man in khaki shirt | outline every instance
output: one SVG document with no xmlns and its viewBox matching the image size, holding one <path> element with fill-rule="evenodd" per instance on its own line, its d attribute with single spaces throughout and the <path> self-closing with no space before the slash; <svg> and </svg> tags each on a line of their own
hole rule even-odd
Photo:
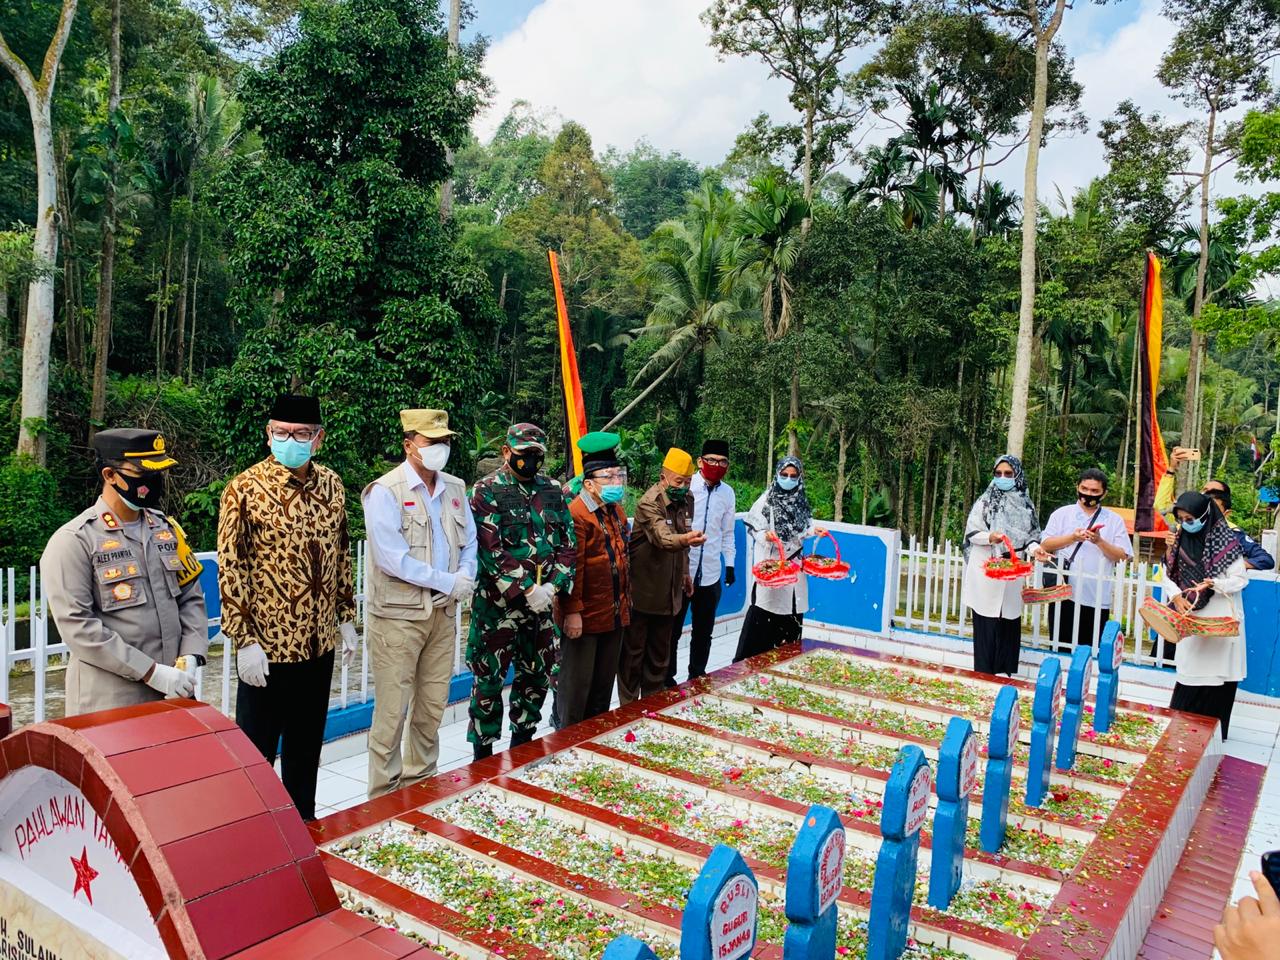
<svg viewBox="0 0 1280 960">
<path fill-rule="evenodd" d="M 620 706 L 665 689 L 665 677 L 670 651 L 673 621 L 681 609 L 684 597 L 692 593 L 693 585 L 688 569 L 689 549 L 706 541 L 702 532 L 692 531 L 693 504 L 687 493 L 695 465 L 689 453 L 672 447 L 664 460 L 660 478 L 638 501 L 629 542 L 629 560 L 632 589 L 632 616 L 624 636 L 617 677 Z"/>
<path fill-rule="evenodd" d="M 444 472 L 454 435 L 444 411 L 424 409 L 400 411 L 405 460 L 365 488 L 362 497 L 370 553 L 367 574 L 366 634 L 374 678 L 375 700 L 368 750 L 368 792 L 370 799 L 436 774 L 439 751 L 439 725 L 447 699 L 457 639 L 456 604 L 472 595 L 476 572 L 476 529 L 463 480 Z"/>
<path fill-rule="evenodd" d="M 266 427 L 266 440 L 272 455 L 233 478 L 222 493 L 218 530 L 218 553 L 223 632 L 235 645 L 239 680 L 235 721 L 271 764 L 280 750 L 283 783 L 303 819 L 315 819 L 315 791 L 338 638 L 348 663 L 356 650 L 354 584 L 343 484 L 335 472 L 312 461 L 324 438 L 319 401 L 312 397 L 285 395 L 276 400 Z"/>
</svg>

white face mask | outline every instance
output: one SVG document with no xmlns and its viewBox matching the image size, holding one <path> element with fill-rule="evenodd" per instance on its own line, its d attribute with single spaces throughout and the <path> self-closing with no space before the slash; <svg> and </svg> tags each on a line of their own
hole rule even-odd
<svg viewBox="0 0 1280 960">
<path fill-rule="evenodd" d="M 450 454 L 450 444 L 444 443 L 439 443 L 428 446 L 416 448 L 416 452 L 424 468 L 430 471 L 439 471 L 447 464 Z"/>
</svg>

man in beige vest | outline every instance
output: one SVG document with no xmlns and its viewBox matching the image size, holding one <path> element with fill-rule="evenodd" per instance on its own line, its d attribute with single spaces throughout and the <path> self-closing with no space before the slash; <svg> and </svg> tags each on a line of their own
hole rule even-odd
<svg viewBox="0 0 1280 960">
<path fill-rule="evenodd" d="M 367 573 L 366 635 L 371 657 L 375 689 L 374 712 L 369 737 L 368 791 L 370 799 L 436 774 L 439 751 L 439 728 L 452 673 L 456 639 L 456 604 L 472 595 L 476 573 L 476 529 L 463 481 L 443 471 L 454 434 L 449 428 L 447 412 L 434 410 L 404 410 L 400 413 L 406 461 L 366 487 L 362 495 L 370 557 Z"/>
</svg>

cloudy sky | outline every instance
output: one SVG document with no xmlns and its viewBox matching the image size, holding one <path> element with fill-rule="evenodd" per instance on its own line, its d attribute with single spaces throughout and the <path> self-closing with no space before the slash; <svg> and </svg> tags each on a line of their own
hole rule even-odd
<svg viewBox="0 0 1280 960">
<path fill-rule="evenodd" d="M 599 151 L 611 145 L 625 149 L 644 137 L 663 150 L 673 149 L 703 164 L 719 163 L 748 121 L 763 109 L 778 118 L 788 114 L 785 83 L 771 78 L 761 63 L 737 57 L 721 62 L 707 44 L 708 33 L 698 17 L 707 0 L 474 0 L 478 18 L 471 28 L 491 38 L 487 69 L 497 88 L 493 104 L 477 123 L 477 134 L 487 138 L 514 99 L 523 99 L 554 116 L 579 121 L 589 130 Z M 1104 170 L 1097 126 L 1123 98 L 1131 98 L 1143 107 L 1185 117 L 1185 110 L 1169 98 L 1154 77 L 1155 68 L 1174 31 L 1160 13 L 1160 0 L 1124 0 L 1103 6 L 1081 3 L 1067 11 L 1061 34 L 1084 88 L 1084 110 L 1092 123 L 1089 132 L 1051 141 L 1041 157 L 1040 198 L 1052 201 L 1057 186 L 1067 195 Z M 1023 154 L 1008 159 L 996 175 L 1021 193 Z"/>
</svg>

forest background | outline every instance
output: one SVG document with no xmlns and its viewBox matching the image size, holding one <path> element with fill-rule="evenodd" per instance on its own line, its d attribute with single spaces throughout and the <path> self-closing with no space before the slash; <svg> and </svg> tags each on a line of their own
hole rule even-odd
<svg viewBox="0 0 1280 960">
<path fill-rule="evenodd" d="M 1280 424 L 1279 314 L 1264 292 L 1276 262 L 1280 136 L 1272 63 L 1280 50 L 1280 7 L 1267 0 L 1166 0 L 1178 32 L 1154 77 L 1200 119 L 1178 122 L 1122 101 L 1108 117 L 1081 115 L 1082 83 L 1055 32 L 1069 9 L 1062 0 L 715 0 L 703 15 L 709 43 L 724 57 L 757 57 L 790 86 L 794 117 L 757 116 L 720 164 L 707 168 L 643 139 L 629 149 L 598 149 L 579 123 L 551 119 L 519 101 L 484 143 L 471 130 L 490 93 L 483 37 L 459 43 L 450 10 L 427 0 L 0 0 L 0 277 L 0 450 L 0 566 L 34 564 L 51 530 L 90 503 L 97 485 L 89 442 L 93 430 L 125 424 L 163 429 L 178 460 L 165 503 L 202 550 L 213 546 L 219 494 L 228 477 L 265 455 L 261 425 L 277 392 L 308 391 L 322 398 L 328 435 L 320 459 L 344 478 L 353 528 L 362 531 L 358 491 L 399 456 L 398 408 L 445 407 L 459 433 L 449 469 L 472 481 L 512 421 L 532 420 L 548 429 L 551 470 L 564 474 L 565 434 L 548 248 L 558 252 L 591 429 L 617 420 L 634 495 L 652 481 L 667 445 L 696 450 L 707 435 L 729 438 L 740 510 L 760 492 L 778 455 L 798 451 L 819 516 L 897 526 L 910 536 L 955 538 L 998 453 L 1020 448 L 1041 513 L 1072 499 L 1077 469 L 1098 465 L 1112 477 L 1111 504 L 1131 505 L 1136 438 L 1135 337 L 1146 250 L 1164 259 L 1165 345 L 1157 405 L 1166 440 L 1202 448 L 1202 470 L 1232 481 L 1238 521 L 1257 530 L 1256 485 L 1277 479 L 1267 454 Z M 1026 170 L 1005 161 L 1023 146 L 1049 150 L 1061 135 L 1101 137 L 1108 169 L 1082 190 L 1035 205 L 1034 148 Z M 868 129 L 893 131 L 872 145 Z"/>
</svg>

